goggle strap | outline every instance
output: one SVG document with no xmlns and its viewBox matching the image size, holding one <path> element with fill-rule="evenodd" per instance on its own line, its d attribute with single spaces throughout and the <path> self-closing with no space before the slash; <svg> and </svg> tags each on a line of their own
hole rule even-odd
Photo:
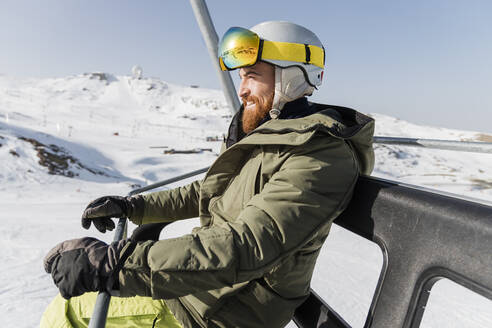
<svg viewBox="0 0 492 328">
<path fill-rule="evenodd" d="M 260 39 L 259 43 L 259 47 L 256 61 L 255 63 L 262 58 L 263 48 L 264 40 L 262 39 Z"/>
<path fill-rule="evenodd" d="M 222 71 L 226 71 L 228 70 L 223 61 L 222 57 L 220 55 L 219 57 L 219 64 Z"/>
</svg>

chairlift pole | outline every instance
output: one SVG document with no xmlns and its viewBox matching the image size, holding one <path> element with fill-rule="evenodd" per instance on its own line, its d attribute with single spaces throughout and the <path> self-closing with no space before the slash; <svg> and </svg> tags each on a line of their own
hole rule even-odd
<svg viewBox="0 0 492 328">
<path fill-rule="evenodd" d="M 482 142 L 451 141 L 451 140 L 424 139 L 416 138 L 404 138 L 390 137 L 374 136 L 374 144 L 398 145 L 420 147 L 432 149 L 451 150 L 456 151 L 480 153 L 487 153 L 492 154 L 492 143 Z"/>
<path fill-rule="evenodd" d="M 208 50 L 210 56 L 219 77 L 226 100 L 233 115 L 240 109 L 240 103 L 236 92 L 235 87 L 229 72 L 221 70 L 218 59 L 218 44 L 219 40 L 210 15 L 206 4 L 204 0 L 190 0 L 195 16 Z"/>
<path fill-rule="evenodd" d="M 97 297 L 92 316 L 89 323 L 89 328 L 104 328 L 106 324 L 107 317 L 110 301 L 111 296 L 107 291 L 99 293 Z M 113 242 L 117 242 L 125 238 L 126 238 L 127 224 L 127 218 L 122 218 L 118 221 L 113 241 Z"/>
</svg>

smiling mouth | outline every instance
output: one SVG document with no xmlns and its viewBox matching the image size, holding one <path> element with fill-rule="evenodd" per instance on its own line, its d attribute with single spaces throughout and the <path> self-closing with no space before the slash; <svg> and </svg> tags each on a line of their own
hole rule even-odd
<svg viewBox="0 0 492 328">
<path fill-rule="evenodd" d="M 247 102 L 245 108 L 246 109 L 252 108 L 255 107 L 255 102 Z"/>
</svg>

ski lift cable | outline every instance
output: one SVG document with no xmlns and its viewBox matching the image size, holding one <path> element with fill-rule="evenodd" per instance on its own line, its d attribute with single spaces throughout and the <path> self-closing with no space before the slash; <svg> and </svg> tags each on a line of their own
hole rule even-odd
<svg viewBox="0 0 492 328">
<path fill-rule="evenodd" d="M 453 141 L 451 140 L 426 139 L 414 138 L 386 137 L 378 136 L 374 136 L 373 140 L 375 144 L 396 145 L 420 147 L 432 149 L 451 150 L 456 151 L 480 153 L 492 153 L 492 143 L 484 142 Z"/>
</svg>

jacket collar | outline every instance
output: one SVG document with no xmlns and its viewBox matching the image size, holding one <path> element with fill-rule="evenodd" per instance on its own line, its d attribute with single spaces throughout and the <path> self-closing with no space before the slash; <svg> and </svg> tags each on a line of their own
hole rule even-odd
<svg viewBox="0 0 492 328">
<path fill-rule="evenodd" d="M 287 129 L 294 130 L 301 132 L 311 129 L 314 125 L 318 127 L 323 126 L 326 128 L 328 133 L 335 137 L 343 139 L 349 139 L 355 136 L 360 130 L 369 125 L 374 125 L 373 119 L 356 111 L 356 110 L 346 107 L 313 103 L 309 102 L 303 97 L 286 104 L 277 120 L 271 120 L 268 116 L 263 119 L 258 127 L 249 133 L 248 136 L 257 134 L 261 132 L 270 132 L 279 131 Z M 241 106 L 240 110 L 233 118 L 229 130 L 227 139 L 225 140 L 227 148 L 242 140 L 246 136 L 242 130 L 241 121 L 243 107 Z M 295 119 L 287 125 L 281 121 Z"/>
<path fill-rule="evenodd" d="M 250 132 L 247 136 L 242 132 L 240 118 L 242 114 L 242 108 L 233 118 L 225 144 L 227 150 L 236 146 L 277 144 L 297 146 L 306 142 L 318 132 L 328 135 L 337 139 L 342 139 L 351 144 L 359 160 L 361 173 L 368 174 L 372 171 L 374 163 L 374 153 L 372 147 L 375 120 L 353 109 L 346 107 L 313 103 L 308 102 L 304 97 L 285 105 L 284 109 L 277 120 L 272 120 L 268 117 L 263 120 L 260 126 Z"/>
</svg>

